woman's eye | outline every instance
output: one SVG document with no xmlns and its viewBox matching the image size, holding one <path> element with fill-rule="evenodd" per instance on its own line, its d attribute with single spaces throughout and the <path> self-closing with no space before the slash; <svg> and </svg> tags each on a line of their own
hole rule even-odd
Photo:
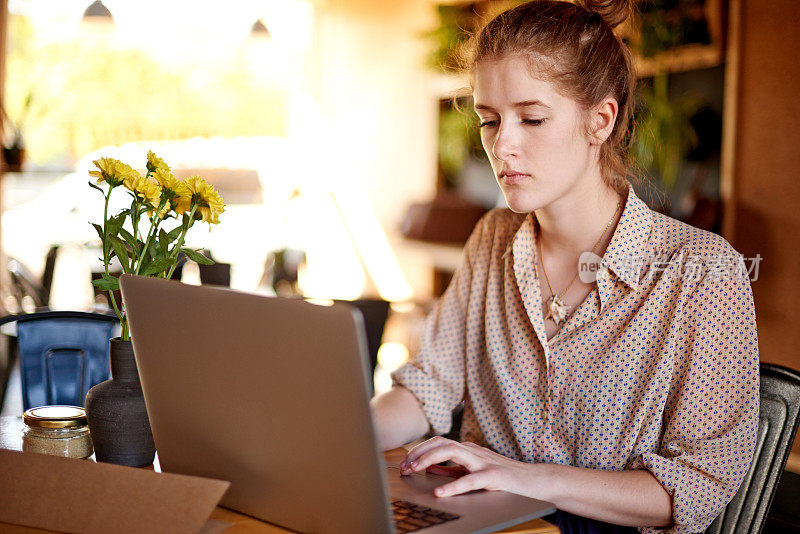
<svg viewBox="0 0 800 534">
<path fill-rule="evenodd" d="M 539 126 L 544 123 L 546 119 L 521 119 L 520 123 L 527 125 Z M 479 126 L 480 128 L 489 127 L 496 127 L 499 121 L 497 120 L 486 120 L 480 122 Z"/>
</svg>

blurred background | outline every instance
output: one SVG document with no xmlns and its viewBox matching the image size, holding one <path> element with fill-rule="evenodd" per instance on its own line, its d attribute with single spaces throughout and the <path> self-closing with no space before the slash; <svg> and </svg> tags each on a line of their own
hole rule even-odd
<svg viewBox="0 0 800 534">
<path fill-rule="evenodd" d="M 190 234 L 189 246 L 206 249 L 218 263 L 212 270 L 187 262 L 180 277 L 187 283 L 214 283 L 248 291 L 354 302 L 367 317 L 377 391 L 390 387 L 389 372 L 417 350 L 422 321 L 433 300 L 443 292 L 457 264 L 464 241 L 481 214 L 503 203 L 482 150 L 464 79 L 453 71 L 453 51 L 483 19 L 519 1 L 229 0 L 221 3 L 174 0 L 0 0 L 0 104 L 2 108 L 3 171 L 0 181 L 0 243 L 8 269 L 0 269 L 2 314 L 29 312 L 39 308 L 89 310 L 108 304 L 89 282 L 98 269 L 96 236 L 88 222 L 102 217 L 100 197 L 86 185 L 92 159 L 112 156 L 142 168 L 147 150 L 155 151 L 182 177 L 198 173 L 216 186 L 228 204 L 219 226 Z M 767 4 L 740 0 L 647 0 L 639 3 L 639 15 L 618 30 L 634 52 L 639 76 L 635 133 L 630 155 L 645 177 L 636 190 L 654 209 L 724 236 L 747 258 L 762 259 L 752 277 L 762 360 L 800 369 L 799 298 L 800 190 L 798 140 L 800 77 L 797 59 L 800 6 L 796 0 L 776 0 Z M 800 473 L 800 445 L 789 467 Z"/>
</svg>

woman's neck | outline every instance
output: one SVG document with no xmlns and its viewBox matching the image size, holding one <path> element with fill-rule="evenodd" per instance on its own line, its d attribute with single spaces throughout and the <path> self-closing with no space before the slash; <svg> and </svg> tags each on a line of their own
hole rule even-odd
<svg viewBox="0 0 800 534">
<path fill-rule="evenodd" d="M 602 183 L 598 187 L 581 190 L 575 190 L 545 207 L 535 211 L 538 227 L 538 238 L 540 249 L 547 255 L 574 257 L 591 250 L 597 244 L 596 254 L 601 255 L 610 241 L 623 210 L 617 209 L 619 203 L 624 204 L 625 198 L 612 188 Z M 608 231 L 598 243 L 599 238 L 608 227 Z"/>
</svg>

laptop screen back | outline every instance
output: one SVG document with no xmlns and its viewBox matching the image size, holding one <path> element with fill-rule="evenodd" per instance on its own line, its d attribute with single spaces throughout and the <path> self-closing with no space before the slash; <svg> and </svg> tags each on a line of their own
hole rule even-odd
<svg viewBox="0 0 800 534">
<path fill-rule="evenodd" d="M 221 479 L 233 483 L 220 504 L 302 532 L 391 532 L 385 477 L 375 440 L 368 403 L 366 348 L 360 317 L 348 306 L 323 307 L 297 300 L 259 296 L 218 288 L 191 286 L 159 279 L 122 276 L 121 286 L 145 399 L 162 470 Z"/>
</svg>

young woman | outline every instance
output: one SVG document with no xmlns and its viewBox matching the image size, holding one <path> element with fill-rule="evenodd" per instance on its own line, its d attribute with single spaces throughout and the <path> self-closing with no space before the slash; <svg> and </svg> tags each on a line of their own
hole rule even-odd
<svg viewBox="0 0 800 534">
<path fill-rule="evenodd" d="M 406 475 L 451 459 L 468 473 L 436 489 L 442 497 L 478 489 L 505 490 L 553 502 L 560 511 L 552 518 L 566 532 L 612 532 L 641 531 L 698 532 L 704 530 L 735 494 L 751 462 L 758 419 L 758 353 L 751 289 L 741 258 L 724 239 L 649 210 L 628 184 L 624 157 L 635 79 L 629 52 L 612 31 L 628 14 L 627 1 L 585 0 L 582 5 L 548 0 L 536 0 L 500 14 L 475 37 L 469 65 L 476 113 L 480 116 L 483 145 L 510 210 L 493 210 L 479 222 L 466 246 L 462 265 L 427 322 L 420 354 L 394 374 L 395 387 L 372 401 L 381 446 L 390 449 L 430 433 L 448 432 L 453 408 L 465 401 L 460 443 L 436 437 L 413 447 L 402 466 Z"/>
</svg>

